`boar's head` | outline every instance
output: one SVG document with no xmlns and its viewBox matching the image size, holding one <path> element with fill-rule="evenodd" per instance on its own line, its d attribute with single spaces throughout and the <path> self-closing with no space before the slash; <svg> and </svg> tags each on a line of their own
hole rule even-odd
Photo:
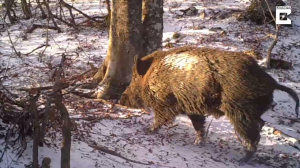
<svg viewBox="0 0 300 168">
<path fill-rule="evenodd" d="M 145 105 L 142 96 L 143 82 L 144 76 L 145 76 L 153 61 L 153 57 L 145 57 L 141 59 L 136 56 L 135 56 L 133 69 L 133 73 L 130 85 L 127 88 L 122 95 L 120 100 L 120 104 L 126 106 L 133 108 L 141 108 L 145 107 Z"/>
</svg>

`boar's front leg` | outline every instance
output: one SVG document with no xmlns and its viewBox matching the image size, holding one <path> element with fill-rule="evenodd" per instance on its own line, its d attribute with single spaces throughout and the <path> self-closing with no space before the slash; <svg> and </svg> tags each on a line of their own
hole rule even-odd
<svg viewBox="0 0 300 168">
<path fill-rule="evenodd" d="M 158 110 L 154 109 L 154 120 L 153 124 L 150 129 L 150 133 L 151 131 L 152 133 L 157 131 L 162 125 L 172 123 L 176 117 L 176 116 L 173 112 L 166 109 L 162 109 Z"/>
<path fill-rule="evenodd" d="M 196 131 L 197 137 L 194 143 L 195 145 L 199 145 L 201 143 L 205 143 L 206 139 L 205 134 L 205 128 L 204 126 L 206 117 L 202 115 L 188 115 L 188 116 L 191 120 L 194 128 Z"/>
</svg>

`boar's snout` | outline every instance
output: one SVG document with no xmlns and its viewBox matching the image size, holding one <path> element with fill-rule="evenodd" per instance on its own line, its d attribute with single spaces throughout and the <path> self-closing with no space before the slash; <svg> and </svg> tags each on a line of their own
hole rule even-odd
<svg viewBox="0 0 300 168">
<path fill-rule="evenodd" d="M 119 102 L 121 106 L 122 105 L 125 106 L 129 106 L 129 100 L 128 102 L 129 98 L 128 95 L 125 93 L 123 93 L 121 97 Z"/>
<path fill-rule="evenodd" d="M 124 93 L 123 93 L 120 99 L 119 104 L 125 106 L 132 108 L 143 108 L 144 106 L 142 99 L 140 97 L 129 95 L 131 94 L 127 94 L 126 92 Z"/>
</svg>

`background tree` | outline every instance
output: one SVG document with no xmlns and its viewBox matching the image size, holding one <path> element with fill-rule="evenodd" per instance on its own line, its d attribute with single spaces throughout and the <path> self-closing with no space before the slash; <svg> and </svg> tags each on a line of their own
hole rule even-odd
<svg viewBox="0 0 300 168">
<path fill-rule="evenodd" d="M 132 75 L 132 69 L 134 56 L 142 57 L 160 48 L 162 43 L 163 21 L 163 0 L 146 0 L 142 1 L 138 0 L 122 0 L 118 1 L 112 1 L 111 8 L 109 43 L 109 49 L 105 60 L 94 77 L 95 83 L 99 83 L 97 94 L 97 98 L 110 99 L 119 98 L 121 94 L 130 83 Z"/>
<path fill-rule="evenodd" d="M 4 20 L 6 17 L 7 16 L 8 17 L 11 24 L 14 24 L 16 20 L 15 12 L 14 12 L 13 8 L 12 8 L 15 2 L 13 1 L 15 0 L 5 0 L 5 4 L 4 2 L 5 6 L 6 12 L 4 16 Z M 13 14 L 14 16 L 11 15 Z"/>
<path fill-rule="evenodd" d="M 162 43 L 163 29 L 163 0 L 144 0 L 143 3 L 142 17 L 143 27 L 143 54 L 144 56 L 149 54 L 155 51 L 160 48 Z"/>
<path fill-rule="evenodd" d="M 25 19 L 30 19 L 32 14 L 31 13 L 30 4 L 26 2 L 28 1 L 24 0 L 21 0 L 21 4 L 23 13 L 25 15 Z"/>
</svg>

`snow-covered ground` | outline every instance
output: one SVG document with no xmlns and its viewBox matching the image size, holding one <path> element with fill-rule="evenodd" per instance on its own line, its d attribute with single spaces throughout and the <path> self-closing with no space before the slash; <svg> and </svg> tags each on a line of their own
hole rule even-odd
<svg viewBox="0 0 300 168">
<path fill-rule="evenodd" d="M 128 110 L 118 111 L 115 118 L 90 121 L 81 120 L 83 114 L 94 116 L 102 115 L 110 109 L 97 102 L 87 106 L 87 101 L 81 99 L 71 102 L 66 99 L 66 104 L 73 119 L 77 118 L 78 130 L 73 133 L 71 156 L 71 168 L 118 167 L 173 167 L 177 168 L 214 167 L 241 167 L 245 168 L 256 167 L 264 168 L 271 167 L 300 168 L 300 122 L 288 119 L 295 118 L 294 111 L 295 103 L 290 96 L 283 92 L 276 91 L 273 98 L 276 103 L 273 109 L 264 114 L 262 118 L 267 122 L 261 133 L 261 138 L 256 155 L 252 161 L 245 165 L 239 166 L 238 161 L 244 154 L 243 148 L 236 138 L 232 126 L 226 118 L 214 119 L 209 128 L 208 140 L 206 146 L 198 146 L 192 145 L 196 137 L 190 120 L 185 116 L 178 116 L 175 123 L 179 124 L 172 128 L 163 127 L 157 134 L 149 134 L 144 130 L 152 124 L 153 114 L 143 114 L 139 111 L 134 112 L 139 116 L 128 119 L 121 118 L 120 114 L 129 115 Z M 24 30 L 34 23 L 48 23 L 37 19 L 30 19 L 14 25 L 5 30 L 0 32 L 0 68 L 8 67 L 12 69 L 2 74 L 10 77 L 2 83 L 9 89 L 15 92 L 14 88 L 51 85 L 49 81 L 54 70 L 52 67 L 57 66 L 60 60 L 61 54 L 65 53 L 69 59 L 69 65 L 65 76 L 82 73 L 89 68 L 89 63 L 99 67 L 106 55 L 108 44 L 108 31 L 87 27 L 83 28 L 78 32 L 61 24 L 58 25 L 63 29 L 62 33 L 52 30 L 38 29 L 24 38 Z M 193 44 L 198 46 L 217 47 L 225 50 L 242 51 L 256 49 L 265 57 L 267 50 L 273 40 L 265 37 L 270 33 L 274 34 L 274 26 L 258 26 L 250 22 L 237 22 L 238 10 L 245 9 L 249 4 L 248 0 L 226 0 L 205 6 L 197 0 L 165 0 L 164 15 L 164 46 L 182 46 L 188 44 Z M 292 5 L 294 27 L 282 27 L 279 41 L 273 51 L 272 57 L 289 61 L 294 65 L 292 70 L 268 70 L 270 74 L 282 84 L 292 88 L 300 93 L 300 61 L 299 57 L 300 51 L 300 2 L 293 0 Z M 11 167 L 22 168 L 32 160 L 32 141 L 30 141 L 26 150 L 19 159 L 15 158 L 16 152 L 10 147 L 3 160 L 0 164 L 1 168 Z M 52 158 L 51 166 L 55 168 L 60 167 L 60 146 L 61 138 L 59 132 L 57 137 L 51 140 L 55 142 L 49 147 L 45 146 L 39 148 L 39 162 L 45 157 Z M 106 13 L 105 6 L 99 9 L 99 2 L 74 3 L 72 4 L 86 13 L 99 15 Z M 89 144 L 104 146 L 132 160 L 151 164 L 144 165 L 128 162 L 124 159 L 93 149 Z M 20 58 L 12 50 L 8 32 L 16 50 L 24 54 L 28 53 L 39 46 L 45 43 L 47 35 L 49 39 L 49 47 L 39 49 L 32 53 Z M 192 16 L 176 17 L 180 9 L 186 9 L 193 4 L 199 10 L 199 14 Z M 204 9 L 207 15 L 203 20 L 199 15 Z M 219 18 L 220 13 L 225 16 L 224 12 L 232 12 L 224 18 Z M 172 38 L 175 32 L 180 34 L 179 39 Z M 6 128 L 2 128 L 0 134 L 5 135 Z M 0 136 L 0 143 L 4 142 L 4 137 Z M 4 148 L 2 144 L 0 150 L 1 154 Z M 206 120 L 209 124 L 211 118 Z"/>
</svg>

